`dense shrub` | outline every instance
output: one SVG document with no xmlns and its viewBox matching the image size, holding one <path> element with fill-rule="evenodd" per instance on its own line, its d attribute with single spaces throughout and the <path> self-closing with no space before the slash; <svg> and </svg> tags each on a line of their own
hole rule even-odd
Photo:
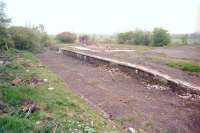
<svg viewBox="0 0 200 133">
<path fill-rule="evenodd" d="M 123 44 L 127 43 L 130 44 L 134 44 L 134 34 L 131 30 L 130 32 L 119 33 L 117 36 L 118 43 Z"/>
<path fill-rule="evenodd" d="M 42 32 L 37 28 L 30 28 L 18 26 L 13 26 L 15 27 L 10 27 L 8 30 L 9 36 L 12 38 L 13 42 L 15 48 L 24 50 L 35 51 L 39 51 L 50 44 L 51 44 L 51 40 L 49 36 L 44 32 Z"/>
<path fill-rule="evenodd" d="M 119 33 L 117 37 L 118 43 L 123 44 L 127 43 L 128 44 L 144 45 L 150 45 L 151 43 L 151 33 L 149 32 L 144 31 L 140 30 L 136 30 L 136 31 L 133 32 L 133 31 L 121 33 Z"/>
<path fill-rule="evenodd" d="M 77 37 L 76 34 L 75 34 L 68 32 L 61 32 L 63 33 L 59 33 L 56 37 L 56 39 L 63 43 L 74 43 Z"/>
<path fill-rule="evenodd" d="M 136 30 L 134 33 L 134 43 L 137 45 L 150 45 L 151 43 L 151 34 L 148 32 L 140 30 Z"/>
<path fill-rule="evenodd" d="M 187 45 L 188 43 L 188 35 L 186 34 L 181 36 L 181 41 L 183 45 Z"/>
<path fill-rule="evenodd" d="M 153 46 L 164 46 L 169 44 L 171 40 L 170 34 L 169 34 L 167 30 L 160 28 L 154 28 L 153 33 Z"/>
<path fill-rule="evenodd" d="M 25 50 L 29 50 L 33 51 L 37 49 L 35 48 L 38 47 L 39 43 L 39 39 L 38 35 L 34 32 L 33 31 L 32 29 L 23 27 L 12 27 L 8 29 L 9 33 L 13 40 L 15 45 L 15 48 Z"/>
</svg>

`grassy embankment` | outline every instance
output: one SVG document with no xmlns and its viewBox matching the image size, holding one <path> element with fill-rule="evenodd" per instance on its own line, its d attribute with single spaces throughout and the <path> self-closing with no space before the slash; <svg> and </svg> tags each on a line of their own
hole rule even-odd
<svg viewBox="0 0 200 133">
<path fill-rule="evenodd" d="M 77 95 L 73 93 L 70 89 L 66 87 L 63 81 L 56 75 L 45 67 L 39 65 L 40 63 L 38 59 L 32 53 L 23 51 L 10 50 L 7 54 L 10 58 L 12 60 L 10 65 L 4 66 L 0 66 L 0 132 L 3 133 L 69 133 L 90 133 L 101 132 L 112 133 L 119 132 L 117 128 L 112 125 L 109 121 L 103 118 L 102 114 L 98 113 L 93 110 Z M 30 105 L 35 105 L 35 109 L 30 111 L 26 111 L 25 112 L 26 108 L 30 109 Z M 18 84 L 12 85 L 13 80 L 18 81 Z M 44 79 L 48 79 L 48 81 L 43 82 Z M 55 88 L 50 90 L 49 91 L 49 87 Z"/>
</svg>

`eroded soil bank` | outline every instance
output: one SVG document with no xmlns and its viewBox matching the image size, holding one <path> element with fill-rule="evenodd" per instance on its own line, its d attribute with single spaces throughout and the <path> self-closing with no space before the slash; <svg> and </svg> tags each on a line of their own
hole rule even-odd
<svg viewBox="0 0 200 133">
<path fill-rule="evenodd" d="M 186 99 L 180 97 L 174 93 L 169 90 L 171 89 L 153 84 L 148 84 L 137 79 L 129 76 L 121 72 L 117 69 L 110 68 L 106 66 L 95 66 L 67 56 L 56 54 L 56 51 L 48 51 L 40 56 L 41 61 L 51 69 L 63 78 L 64 80 L 75 92 L 84 97 L 94 104 L 99 107 L 108 114 L 110 119 L 121 123 L 124 128 L 132 127 L 139 131 L 145 131 L 151 133 L 196 133 L 200 132 L 200 103 L 198 99 L 194 100 Z"/>
</svg>

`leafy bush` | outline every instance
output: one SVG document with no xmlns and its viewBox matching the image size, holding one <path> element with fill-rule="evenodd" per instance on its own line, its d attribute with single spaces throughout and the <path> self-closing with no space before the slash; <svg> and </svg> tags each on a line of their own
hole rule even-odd
<svg viewBox="0 0 200 133">
<path fill-rule="evenodd" d="M 74 43 L 77 37 L 76 34 L 75 34 L 68 32 L 61 32 L 63 33 L 59 33 L 56 37 L 56 39 L 63 43 Z"/>
<path fill-rule="evenodd" d="M 44 47 L 49 45 L 53 43 L 52 42 L 50 38 L 45 32 L 41 32 L 39 29 L 35 28 L 30 28 L 18 26 L 13 26 L 15 27 L 10 27 L 8 30 L 8 32 L 13 41 L 14 47 L 18 49 L 24 50 L 35 51 L 39 51 Z"/>
<path fill-rule="evenodd" d="M 154 28 L 153 33 L 153 46 L 164 46 L 169 44 L 171 40 L 170 34 L 169 34 L 167 30 L 160 28 Z"/>
<path fill-rule="evenodd" d="M 38 46 L 40 42 L 39 41 L 39 37 L 35 32 L 34 33 L 32 29 L 24 27 L 12 27 L 8 29 L 9 31 L 9 33 L 13 40 L 15 45 L 15 48 L 24 50 L 28 50 L 35 51 Z"/>
<path fill-rule="evenodd" d="M 144 31 L 140 30 L 136 30 L 134 33 L 134 39 L 135 37 L 134 41 L 136 45 L 150 45 L 151 43 L 151 33 L 149 32 Z"/>
<path fill-rule="evenodd" d="M 132 44 L 134 43 L 133 37 L 134 39 L 134 34 L 131 30 L 130 32 L 119 33 L 117 36 L 118 43 L 123 44 L 127 43 Z"/>
<path fill-rule="evenodd" d="M 136 31 L 133 32 L 133 31 L 121 33 L 119 33 L 117 37 L 118 43 L 123 44 L 127 43 L 128 44 L 144 45 L 150 45 L 151 43 L 151 36 L 150 32 L 148 32 L 140 30 L 136 30 Z"/>
<path fill-rule="evenodd" d="M 188 43 L 188 35 L 186 34 L 181 36 L 181 41 L 183 45 L 187 45 Z"/>
</svg>

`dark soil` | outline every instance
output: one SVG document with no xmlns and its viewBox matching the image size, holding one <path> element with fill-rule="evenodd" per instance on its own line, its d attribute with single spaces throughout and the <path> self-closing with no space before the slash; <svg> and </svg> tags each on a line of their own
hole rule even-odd
<svg viewBox="0 0 200 133">
<path fill-rule="evenodd" d="M 165 54 L 165 56 L 174 58 L 185 59 L 196 60 L 200 61 L 200 46 L 195 46 L 196 45 L 192 46 L 185 46 L 174 48 L 158 48 L 151 51 L 152 53 Z"/>
<path fill-rule="evenodd" d="M 117 70 L 111 68 L 109 69 L 103 66 L 95 66 L 67 56 L 59 55 L 52 51 L 48 51 L 41 55 L 40 54 L 41 61 L 51 69 L 63 78 L 67 85 L 74 91 L 80 95 L 86 98 L 95 105 L 100 108 L 108 114 L 110 119 L 114 121 L 120 122 L 124 128 L 132 127 L 138 130 L 143 130 L 149 133 L 200 133 L 200 104 L 199 100 L 193 101 L 186 99 L 181 98 L 177 95 L 169 90 L 170 88 L 163 89 L 163 87 L 148 87 L 154 85 L 149 85 L 125 74 Z"/>
</svg>

